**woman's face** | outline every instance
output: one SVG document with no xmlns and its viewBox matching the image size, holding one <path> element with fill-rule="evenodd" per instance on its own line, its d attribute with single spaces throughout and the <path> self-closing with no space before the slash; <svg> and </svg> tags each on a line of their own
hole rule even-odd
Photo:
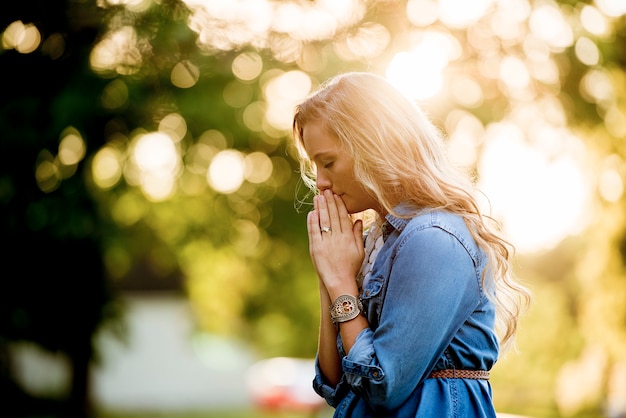
<svg viewBox="0 0 626 418">
<path fill-rule="evenodd" d="M 310 122 L 303 126 L 303 144 L 306 151 L 316 168 L 316 187 L 321 191 L 329 189 L 335 194 L 341 197 L 349 214 L 361 212 L 368 209 L 373 209 L 380 212 L 380 206 L 376 200 L 372 198 L 354 176 L 354 161 L 352 155 L 340 147 L 339 141 L 324 130 L 320 122 Z"/>
</svg>

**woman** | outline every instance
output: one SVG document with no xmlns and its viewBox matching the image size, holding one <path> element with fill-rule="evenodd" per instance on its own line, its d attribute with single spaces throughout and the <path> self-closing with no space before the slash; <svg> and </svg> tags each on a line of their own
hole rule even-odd
<svg viewBox="0 0 626 418">
<path fill-rule="evenodd" d="M 510 276 L 511 247 L 499 234 L 497 227 L 480 212 L 470 180 L 457 173 L 447 160 L 441 135 L 419 108 L 380 76 L 357 72 L 340 75 L 328 81 L 296 108 L 293 129 L 304 181 L 317 192 L 307 223 L 311 258 L 319 279 L 321 316 L 314 388 L 335 410 L 335 417 L 496 417 L 488 374 L 498 357 L 499 347 L 512 343 L 520 313 L 530 294 Z"/>
</svg>

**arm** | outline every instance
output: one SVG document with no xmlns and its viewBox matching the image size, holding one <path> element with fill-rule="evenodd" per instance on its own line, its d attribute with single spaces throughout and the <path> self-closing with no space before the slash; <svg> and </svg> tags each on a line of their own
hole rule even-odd
<svg viewBox="0 0 626 418">
<path fill-rule="evenodd" d="M 340 379 L 342 374 L 341 365 L 341 360 L 337 348 L 337 332 L 331 320 L 328 308 L 332 302 L 322 281 L 319 281 L 320 297 L 320 326 L 318 344 L 318 361 L 321 369 L 328 384 L 332 386 L 336 386 Z"/>
<path fill-rule="evenodd" d="M 337 351 L 337 331 L 331 320 L 329 308 L 337 297 L 344 294 L 359 295 L 355 279 L 362 262 L 364 253 L 362 235 L 362 225 L 359 220 L 353 225 L 341 198 L 328 191 L 314 199 L 314 210 L 310 212 L 307 221 L 311 259 L 319 277 L 321 319 L 318 348 L 318 359 L 321 371 L 328 383 L 336 386 L 342 375 L 341 360 Z M 367 319 L 361 315 L 350 321 L 341 323 L 339 327 L 345 351 L 349 352 L 359 332 L 368 326 Z M 329 226 L 332 232 L 321 232 L 321 226 Z"/>
</svg>

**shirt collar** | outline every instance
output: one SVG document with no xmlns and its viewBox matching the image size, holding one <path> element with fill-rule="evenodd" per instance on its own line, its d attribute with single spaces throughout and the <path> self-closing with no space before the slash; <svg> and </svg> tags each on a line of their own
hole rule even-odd
<svg viewBox="0 0 626 418">
<path fill-rule="evenodd" d="M 424 209 L 418 209 L 406 202 L 398 204 L 392 211 L 400 216 L 396 216 L 389 212 L 385 217 L 388 224 L 401 233 L 411 219 L 412 218 L 425 211 Z"/>
</svg>

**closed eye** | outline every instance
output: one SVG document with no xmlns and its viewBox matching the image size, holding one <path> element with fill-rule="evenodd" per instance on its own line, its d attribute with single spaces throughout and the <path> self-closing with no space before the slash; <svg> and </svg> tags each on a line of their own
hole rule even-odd
<svg viewBox="0 0 626 418">
<path fill-rule="evenodd" d="M 325 163 L 323 167 L 326 169 L 328 169 L 332 167 L 334 163 L 334 161 L 332 162 Z"/>
</svg>

